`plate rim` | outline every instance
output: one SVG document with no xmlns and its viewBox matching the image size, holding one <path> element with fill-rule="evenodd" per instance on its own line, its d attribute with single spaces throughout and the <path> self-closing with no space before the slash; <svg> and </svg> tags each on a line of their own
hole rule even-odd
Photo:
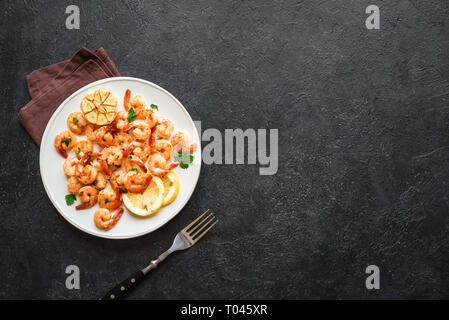
<svg viewBox="0 0 449 320">
<path fill-rule="evenodd" d="M 129 236 L 112 236 L 107 233 L 96 233 L 70 219 L 63 212 L 63 211 L 54 200 L 50 193 L 43 174 L 42 162 L 43 152 L 41 146 L 39 153 L 39 170 L 44 188 L 48 197 L 61 216 L 72 225 L 78 229 L 93 236 L 108 239 L 117 240 L 137 238 L 155 231 L 159 229 L 170 221 L 179 214 L 179 213 L 185 206 L 195 191 L 200 175 L 202 163 L 202 154 L 200 137 L 198 131 L 192 118 L 181 102 L 167 90 L 147 80 L 133 77 L 111 77 L 95 81 L 84 86 L 73 93 L 63 101 L 53 113 L 46 126 L 41 141 L 46 141 L 50 125 L 54 122 L 56 117 L 62 110 L 64 106 L 80 92 L 94 86 L 108 82 L 126 80 L 140 82 L 151 86 L 172 98 L 185 114 L 194 129 L 194 134 L 199 142 L 197 151 L 199 154 L 199 167 L 198 172 L 194 178 L 195 180 L 193 188 L 175 213 L 165 221 L 145 231 Z"/>
</svg>

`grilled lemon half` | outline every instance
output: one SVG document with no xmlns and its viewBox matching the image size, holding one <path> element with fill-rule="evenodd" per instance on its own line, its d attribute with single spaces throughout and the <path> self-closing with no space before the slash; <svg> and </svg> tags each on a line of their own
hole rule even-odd
<svg viewBox="0 0 449 320">
<path fill-rule="evenodd" d="M 152 180 L 146 190 L 142 193 L 130 193 L 130 192 L 123 194 L 123 202 L 129 211 L 139 216 L 149 216 L 157 212 L 162 206 L 163 202 L 164 186 L 161 178 L 153 176 Z"/>
<path fill-rule="evenodd" d="M 111 123 L 114 119 L 116 115 L 117 111 L 117 99 L 106 89 L 98 89 L 86 95 L 83 99 L 80 106 L 81 110 L 88 121 L 93 124 L 100 125 L 106 125 Z"/>
</svg>

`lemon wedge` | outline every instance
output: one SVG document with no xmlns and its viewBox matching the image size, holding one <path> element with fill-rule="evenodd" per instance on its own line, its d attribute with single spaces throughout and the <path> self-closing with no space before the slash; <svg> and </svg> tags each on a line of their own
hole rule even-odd
<svg viewBox="0 0 449 320">
<path fill-rule="evenodd" d="M 163 200 L 163 204 L 161 205 L 165 206 L 168 205 L 174 201 L 178 195 L 179 191 L 180 182 L 178 176 L 175 171 L 171 171 L 161 178 L 164 186 Z"/>
<path fill-rule="evenodd" d="M 147 188 L 143 193 L 132 193 L 128 192 L 123 195 L 123 202 L 129 211 L 139 216 L 148 216 L 152 215 L 158 211 L 161 207 L 163 203 L 164 185 L 161 178 L 154 176 L 151 182 Z"/>
</svg>

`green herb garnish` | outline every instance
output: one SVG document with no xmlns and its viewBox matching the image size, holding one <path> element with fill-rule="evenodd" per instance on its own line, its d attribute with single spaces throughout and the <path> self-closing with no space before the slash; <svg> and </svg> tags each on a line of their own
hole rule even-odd
<svg viewBox="0 0 449 320">
<path fill-rule="evenodd" d="M 109 199 L 105 199 L 105 203 L 106 205 L 109 201 Z"/>
<path fill-rule="evenodd" d="M 115 141 L 119 144 L 122 142 L 120 141 L 122 140 L 118 139 Z"/>
<path fill-rule="evenodd" d="M 189 166 L 190 165 L 183 162 L 180 162 L 179 165 L 182 169 L 187 169 Z"/>
<path fill-rule="evenodd" d="M 73 119 L 73 122 L 77 123 L 78 121 L 79 120 L 75 117 L 73 117 L 72 121 Z"/>
<path fill-rule="evenodd" d="M 132 156 L 130 155 L 127 157 L 130 159 L 132 159 Z"/>
<path fill-rule="evenodd" d="M 192 154 L 188 153 L 184 153 L 178 152 L 179 153 L 175 153 L 174 157 L 175 161 L 179 162 L 179 166 L 183 169 L 187 169 L 194 159 L 194 157 Z"/>
<path fill-rule="evenodd" d="M 74 203 L 76 199 L 76 195 L 72 194 L 69 194 L 65 196 L 66 204 L 69 206 L 73 205 L 73 203 Z"/>
<path fill-rule="evenodd" d="M 135 167 L 131 168 L 131 171 L 135 171 L 137 175 L 139 173 L 137 168 L 133 168 Z"/>
<path fill-rule="evenodd" d="M 92 155 L 89 160 L 92 161 L 96 160 L 95 159 L 94 155 L 93 157 Z"/>
<path fill-rule="evenodd" d="M 79 154 L 81 151 L 81 149 L 79 147 L 76 153 Z"/>
<path fill-rule="evenodd" d="M 119 156 L 116 156 L 114 160 L 116 160 L 114 161 L 118 160 Z"/>
<path fill-rule="evenodd" d="M 155 109 L 159 111 L 158 108 L 158 106 L 154 104 L 152 104 L 149 106 L 153 109 Z"/>
<path fill-rule="evenodd" d="M 127 119 L 128 123 L 132 122 L 137 119 L 137 115 L 134 109 L 133 110 L 132 106 L 128 112 L 128 116 Z"/>
<path fill-rule="evenodd" d="M 70 138 L 66 139 L 62 139 L 62 143 L 65 143 L 67 147 L 68 145 L 69 147 L 70 142 L 71 144 L 72 139 Z"/>
</svg>

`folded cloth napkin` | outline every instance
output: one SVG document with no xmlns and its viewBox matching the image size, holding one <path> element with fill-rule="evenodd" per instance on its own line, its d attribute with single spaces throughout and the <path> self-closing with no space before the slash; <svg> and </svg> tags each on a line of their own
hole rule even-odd
<svg viewBox="0 0 449 320">
<path fill-rule="evenodd" d="M 54 112 L 62 102 L 74 92 L 86 85 L 90 83 L 104 78 L 120 76 L 120 75 L 114 63 L 109 57 L 103 48 L 93 51 L 83 47 L 69 60 L 63 61 L 34 71 L 26 76 L 29 92 L 32 100 L 20 110 L 18 117 L 20 122 L 31 136 L 37 145 L 40 146 L 43 133 L 48 122 Z"/>
</svg>

